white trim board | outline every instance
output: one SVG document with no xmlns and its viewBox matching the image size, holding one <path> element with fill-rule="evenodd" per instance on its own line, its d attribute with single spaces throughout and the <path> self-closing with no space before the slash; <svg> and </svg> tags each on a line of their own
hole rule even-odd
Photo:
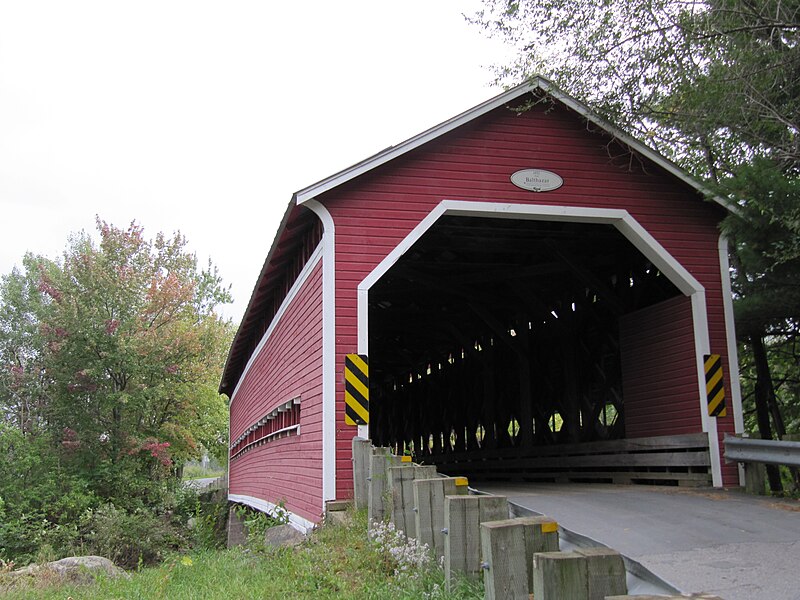
<svg viewBox="0 0 800 600">
<path fill-rule="evenodd" d="M 738 351 L 736 339 L 732 289 L 731 289 L 728 241 L 724 235 L 720 235 L 719 242 L 719 250 L 721 274 L 723 303 L 727 337 L 726 339 L 728 359 L 728 369 L 731 388 L 730 393 L 734 421 L 735 433 L 740 434 L 744 432 L 743 414 L 740 379 L 738 365 Z"/>
<path fill-rule="evenodd" d="M 322 222 L 324 229 L 321 243 L 323 267 L 322 280 L 322 344 L 323 348 L 322 367 L 322 463 L 323 481 L 322 508 L 323 513 L 327 500 L 336 500 L 336 414 L 335 410 L 336 378 L 336 298 L 335 281 L 336 277 L 335 262 L 335 225 L 332 217 L 326 208 L 316 200 L 310 198 L 305 205 L 314 212 Z"/>
<path fill-rule="evenodd" d="M 738 350 L 736 338 L 732 290 L 731 286 L 728 241 L 726 237 L 721 234 L 719 240 L 719 251 L 722 287 L 723 304 L 726 329 L 726 346 L 728 358 L 728 369 L 730 385 L 729 395 L 733 414 L 735 433 L 740 434 L 744 432 L 744 427 L 740 377 L 738 363 Z M 744 463 L 738 463 L 740 485 L 745 486 Z"/>
<path fill-rule="evenodd" d="M 657 268 L 685 295 L 691 299 L 697 370 L 698 396 L 703 431 L 709 433 L 713 486 L 722 486 L 721 466 L 717 433 L 716 420 L 708 416 L 705 395 L 705 379 L 703 355 L 710 353 L 708 322 L 704 287 L 643 227 L 626 210 L 560 206 L 443 200 L 359 283 L 357 294 L 358 326 L 358 354 L 369 354 L 368 319 L 368 296 L 370 288 L 443 216 L 473 216 L 497 218 L 590 223 L 613 225 Z"/>
<path fill-rule="evenodd" d="M 275 517 L 283 513 L 287 514 L 289 518 L 289 524 L 294 528 L 304 534 L 306 534 L 316 526 L 316 524 L 290 511 L 271 502 L 259 498 L 246 495 L 228 494 L 228 501 L 246 505 Z"/>
</svg>

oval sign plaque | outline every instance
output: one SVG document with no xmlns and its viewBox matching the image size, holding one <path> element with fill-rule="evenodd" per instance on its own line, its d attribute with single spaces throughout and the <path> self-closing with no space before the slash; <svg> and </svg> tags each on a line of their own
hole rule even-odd
<svg viewBox="0 0 800 600">
<path fill-rule="evenodd" d="M 512 174 L 510 180 L 516 186 L 522 189 L 537 192 L 542 192 L 551 191 L 560 188 L 563 184 L 563 179 L 558 175 L 550 171 L 539 169 L 523 169 Z"/>
</svg>

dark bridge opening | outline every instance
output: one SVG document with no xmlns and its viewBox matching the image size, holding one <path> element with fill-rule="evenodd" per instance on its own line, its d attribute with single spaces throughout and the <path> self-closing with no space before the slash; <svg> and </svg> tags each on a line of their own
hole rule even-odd
<svg viewBox="0 0 800 600">
<path fill-rule="evenodd" d="M 493 469 L 486 463 L 484 472 L 466 467 L 493 457 L 512 459 L 538 455 L 539 473 L 559 470 L 561 462 L 541 460 L 543 449 L 546 455 L 589 442 L 626 438 L 626 411 L 622 382 L 619 317 L 681 295 L 678 289 L 612 225 L 534 220 L 448 216 L 440 219 L 369 291 L 369 325 L 371 413 L 370 433 L 374 443 L 413 452 L 416 461 L 437 463 L 446 473 L 447 465 L 474 476 L 489 475 Z M 531 461 L 516 464 L 515 472 L 524 476 L 532 465 Z"/>
</svg>

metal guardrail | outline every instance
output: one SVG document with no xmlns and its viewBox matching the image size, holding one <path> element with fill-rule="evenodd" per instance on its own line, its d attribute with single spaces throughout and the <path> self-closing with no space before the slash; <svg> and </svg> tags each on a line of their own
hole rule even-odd
<svg viewBox="0 0 800 600">
<path fill-rule="evenodd" d="M 724 441 L 725 450 L 724 455 L 726 460 L 741 462 L 750 462 L 779 465 L 784 465 L 792 467 L 800 467 L 800 442 L 766 440 L 754 438 L 744 438 L 736 436 L 725 436 Z"/>
</svg>

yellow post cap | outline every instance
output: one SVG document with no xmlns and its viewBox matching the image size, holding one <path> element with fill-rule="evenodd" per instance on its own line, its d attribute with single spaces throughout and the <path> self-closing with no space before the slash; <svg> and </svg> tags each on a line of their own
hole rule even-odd
<svg viewBox="0 0 800 600">
<path fill-rule="evenodd" d="M 554 521 L 542 523 L 541 528 L 542 533 L 550 533 L 558 531 L 558 523 Z"/>
</svg>

